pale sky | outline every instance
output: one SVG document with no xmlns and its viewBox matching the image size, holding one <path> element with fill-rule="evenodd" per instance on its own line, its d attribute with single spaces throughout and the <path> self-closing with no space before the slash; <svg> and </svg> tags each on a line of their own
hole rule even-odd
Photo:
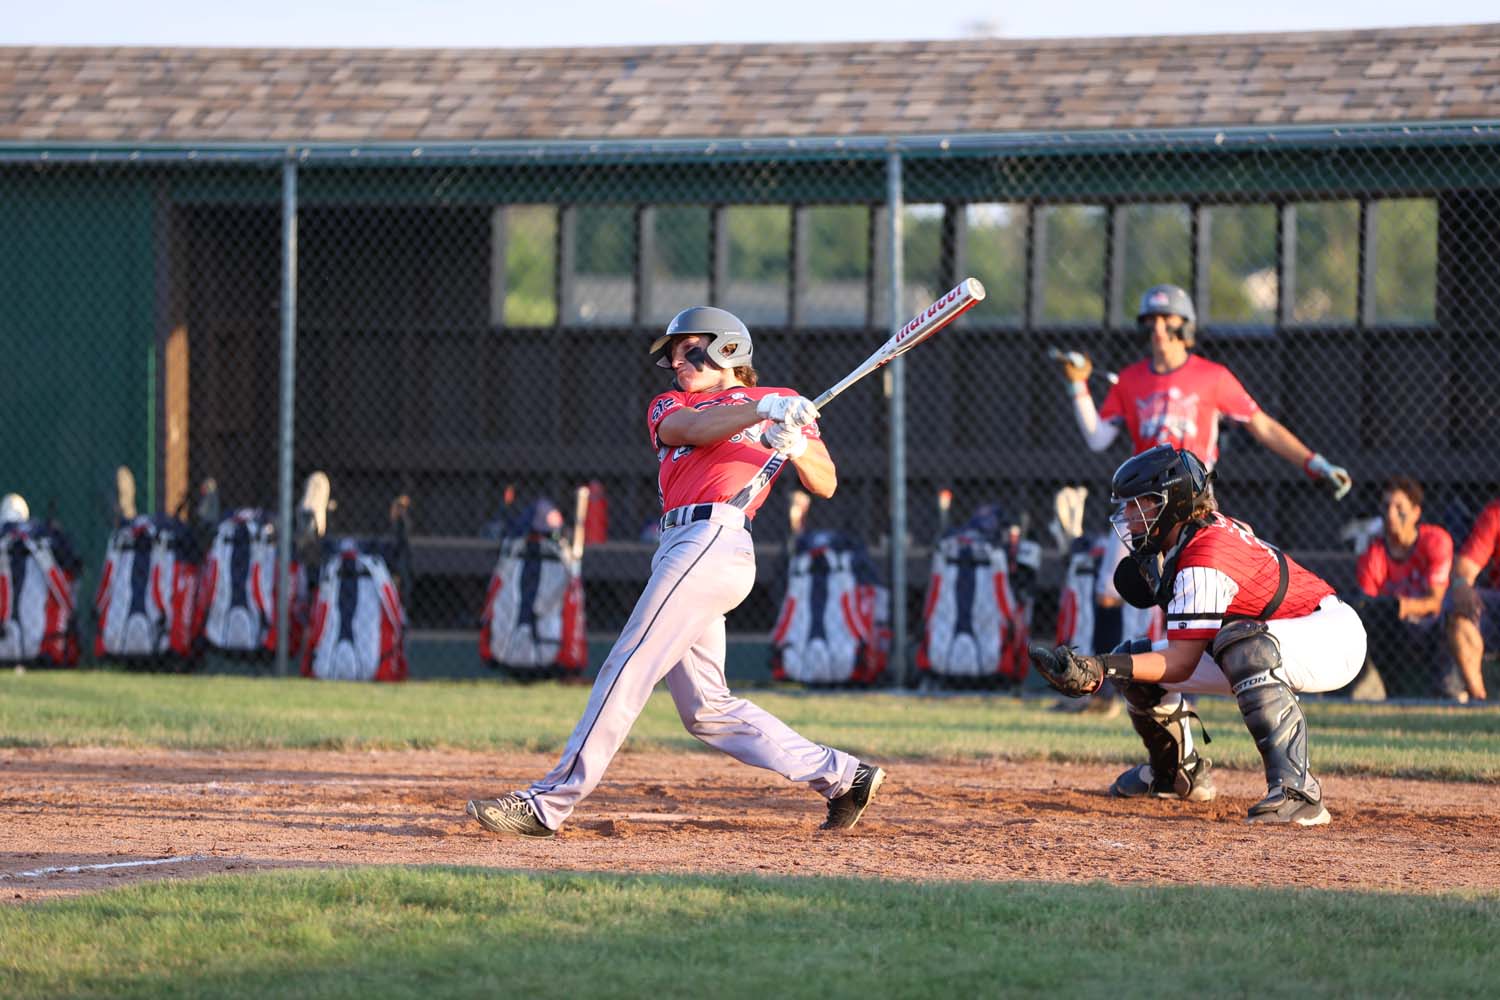
<svg viewBox="0 0 1500 1000">
<path fill-rule="evenodd" d="M 952 39 L 980 34 L 1016 38 L 1143 34 L 1150 35 L 1307 30 L 1475 23 L 1500 20 L 1500 6 L 1493 0 L 1325 0 L 1243 0 L 1225 5 L 1208 0 L 1164 0 L 1140 5 L 1111 0 L 1052 0 L 1023 3 L 985 3 L 978 0 L 753 0 L 538 0 L 522 3 L 503 0 L 243 0 L 0 0 L 0 44 L 300 47 L 510 47 L 663 44 L 714 42 L 807 42 Z"/>
</svg>

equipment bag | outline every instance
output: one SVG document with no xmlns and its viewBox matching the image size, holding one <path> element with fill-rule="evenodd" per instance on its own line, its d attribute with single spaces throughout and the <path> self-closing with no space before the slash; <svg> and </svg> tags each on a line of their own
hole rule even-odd
<svg viewBox="0 0 1500 1000">
<path fill-rule="evenodd" d="M 13 521 L 0 526 L 0 662 L 59 667 L 75 667 L 80 659 L 76 623 L 77 586 L 80 564 L 67 537 L 42 520 Z"/>
<path fill-rule="evenodd" d="M 1114 567 L 1103 567 L 1102 563 L 1109 549 L 1108 536 L 1100 535 L 1091 539 L 1086 536 L 1075 539 L 1071 546 L 1061 592 L 1055 640 L 1057 644 L 1070 646 L 1085 653 L 1107 653 L 1111 650 L 1094 650 L 1094 627 L 1097 574 L 1102 571 L 1114 573 Z M 1122 635 L 1124 639 L 1147 638 L 1154 642 L 1165 638 L 1165 613 L 1160 607 L 1138 608 L 1126 602 L 1122 607 Z"/>
<path fill-rule="evenodd" d="M 189 662 L 196 656 L 195 603 L 199 566 L 199 549 L 189 525 L 168 515 L 140 515 L 120 525 L 111 536 L 95 601 L 96 622 L 95 657 L 146 660 L 174 657 Z"/>
<path fill-rule="evenodd" d="M 500 554 L 491 578 L 481 616 L 479 654 L 487 664 L 522 676 L 578 673 L 588 665 L 583 588 L 580 563 L 560 540 L 547 533 L 531 532 L 502 541 Z"/>
<path fill-rule="evenodd" d="M 407 678 L 406 638 L 407 622 L 400 596 L 390 575 L 385 558 L 374 543 L 364 545 L 353 539 L 340 540 L 336 554 L 324 560 L 301 668 L 303 676 L 329 680 L 401 681 Z"/>
<path fill-rule="evenodd" d="M 934 551 L 924 611 L 924 637 L 917 656 L 918 669 L 939 676 L 973 678 L 1001 675 L 1019 681 L 1025 672 L 1007 652 L 1025 628 L 1009 578 L 1008 563 L 1004 547 L 977 532 L 963 529 L 940 540 Z"/>
<path fill-rule="evenodd" d="M 274 518 L 259 508 L 240 508 L 219 522 L 203 571 L 197 612 L 202 635 L 207 645 L 228 653 L 273 653 L 276 648 L 276 598 L 278 554 Z M 293 563 L 291 577 L 294 582 L 289 623 L 289 651 L 295 653 L 300 645 L 300 625 L 305 615 L 305 594 L 299 584 L 303 576 Z"/>
<path fill-rule="evenodd" d="M 872 684 L 884 673 L 890 653 L 889 590 L 879 583 L 862 543 L 840 532 L 820 531 L 798 537 L 789 569 L 787 588 L 772 636 L 772 677 L 811 685 Z"/>
</svg>

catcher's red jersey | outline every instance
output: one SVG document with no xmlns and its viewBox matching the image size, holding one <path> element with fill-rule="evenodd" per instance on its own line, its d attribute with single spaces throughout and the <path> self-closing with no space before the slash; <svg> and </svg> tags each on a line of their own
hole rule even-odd
<svg viewBox="0 0 1500 1000">
<path fill-rule="evenodd" d="M 1500 500 L 1495 500 L 1486 506 L 1476 519 L 1469 535 L 1458 554 L 1462 558 L 1468 559 L 1479 567 L 1481 571 L 1489 564 L 1489 587 L 1500 587 Z"/>
<path fill-rule="evenodd" d="M 1247 526 L 1216 513 L 1188 539 L 1179 556 L 1172 596 L 1167 607 L 1167 634 L 1169 639 L 1210 639 L 1219 631 L 1226 617 L 1258 618 L 1277 590 L 1280 577 L 1275 550 L 1255 536 Z M 1303 617 L 1312 613 L 1323 599 L 1335 592 L 1326 582 L 1288 557 L 1289 584 L 1281 604 L 1270 617 L 1274 620 Z"/>
<path fill-rule="evenodd" d="M 1164 443 L 1193 452 L 1211 469 L 1218 458 L 1219 417 L 1224 416 L 1242 423 L 1250 419 L 1261 409 L 1227 367 L 1192 354 L 1185 363 L 1167 374 L 1155 374 L 1148 358 L 1121 370 L 1118 381 L 1107 394 L 1099 412 L 1100 419 L 1122 422 L 1131 438 L 1133 451 L 1137 454 Z"/>
<path fill-rule="evenodd" d="M 1419 524 L 1417 540 L 1404 559 L 1393 558 L 1383 537 L 1375 539 L 1360 557 L 1355 570 L 1360 590 L 1370 596 L 1422 597 L 1448 587 L 1453 558 L 1453 541 L 1447 531 L 1437 525 Z"/>
<path fill-rule="evenodd" d="M 665 511 L 689 504 L 725 502 L 737 495 L 762 468 L 771 451 L 759 443 L 761 434 L 770 422 L 762 421 L 723 441 L 703 446 L 664 446 L 656 435 L 663 418 L 680 407 L 688 406 L 699 410 L 714 406 L 757 401 L 768 395 L 797 395 L 793 390 L 783 388 L 734 386 L 730 388 L 695 394 L 673 391 L 656 396 L 648 409 L 648 428 L 659 458 L 659 497 Z M 748 504 L 745 513 L 752 518 L 770 492 L 764 488 Z M 816 439 L 820 435 L 815 423 L 803 429 L 804 435 Z"/>
</svg>

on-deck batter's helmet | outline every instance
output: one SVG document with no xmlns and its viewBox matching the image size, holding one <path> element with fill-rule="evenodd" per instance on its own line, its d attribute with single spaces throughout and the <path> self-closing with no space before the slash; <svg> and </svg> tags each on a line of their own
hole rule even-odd
<svg viewBox="0 0 1500 1000">
<path fill-rule="evenodd" d="M 724 309 L 708 306 L 694 306 L 681 311 L 670 322 L 664 334 L 657 338 L 651 346 L 651 353 L 659 367 L 671 368 L 670 344 L 673 337 L 691 334 L 701 334 L 709 337 L 705 352 L 710 362 L 720 369 L 729 369 L 750 364 L 752 353 L 750 333 L 744 323 L 737 317 Z"/>
<path fill-rule="evenodd" d="M 1211 493 L 1211 475 L 1193 452 L 1163 444 L 1132 457 L 1120 465 L 1112 478 L 1111 495 L 1116 507 L 1110 518 L 1113 529 L 1135 556 L 1148 556 L 1163 552 L 1166 537 L 1173 528 L 1189 519 L 1198 501 Z"/>
<path fill-rule="evenodd" d="M 1184 322 L 1179 335 L 1188 347 L 1194 347 L 1196 339 L 1196 313 L 1191 297 L 1181 287 L 1169 284 L 1160 284 L 1147 289 L 1142 296 L 1137 316 L 1138 323 L 1151 316 L 1160 315 L 1174 315 L 1182 317 Z"/>
</svg>

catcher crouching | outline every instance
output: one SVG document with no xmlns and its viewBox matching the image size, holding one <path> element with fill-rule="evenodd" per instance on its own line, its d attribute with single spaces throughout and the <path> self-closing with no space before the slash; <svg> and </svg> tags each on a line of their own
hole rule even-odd
<svg viewBox="0 0 1500 1000">
<path fill-rule="evenodd" d="M 1331 819 L 1309 765 L 1306 725 L 1296 694 L 1336 690 L 1353 680 L 1365 658 L 1366 636 L 1358 616 L 1326 582 L 1254 535 L 1248 526 L 1219 513 L 1211 477 L 1195 454 L 1164 444 L 1125 461 L 1113 476 L 1111 525 L 1130 551 L 1114 571 L 1120 595 L 1136 607 L 1162 606 L 1166 612 L 1168 638 L 1163 644 L 1131 639 L 1106 655 L 1083 656 L 1069 647 L 1030 646 L 1031 662 L 1055 689 L 1074 698 L 1094 693 L 1109 679 L 1122 691 L 1133 726 L 1146 746 L 1148 762 L 1125 771 L 1110 788 L 1111 794 L 1207 801 L 1215 796 L 1209 761 L 1195 750 L 1183 694 L 1233 694 L 1264 761 L 1268 794 L 1249 810 L 1248 822 L 1322 825 Z"/>
</svg>

